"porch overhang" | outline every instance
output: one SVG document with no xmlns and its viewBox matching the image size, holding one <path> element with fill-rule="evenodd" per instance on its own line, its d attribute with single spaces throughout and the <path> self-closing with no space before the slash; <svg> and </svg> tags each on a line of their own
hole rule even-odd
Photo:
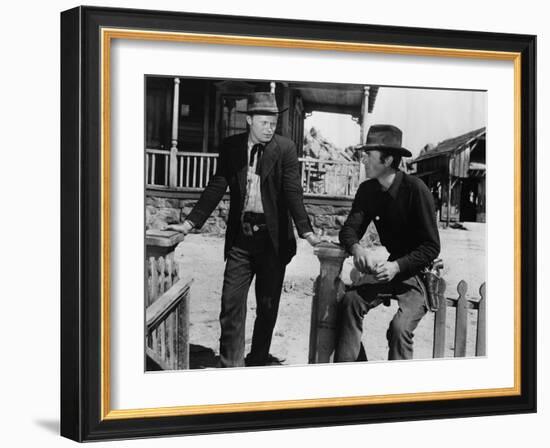
<svg viewBox="0 0 550 448">
<path fill-rule="evenodd" d="M 375 86 L 340 84 L 328 84 L 317 83 L 313 86 L 307 83 L 289 83 L 289 87 L 300 92 L 306 114 L 316 111 L 351 115 L 360 120 L 363 109 L 363 103 L 365 96 L 365 90 L 367 90 L 368 101 L 367 106 L 368 113 L 372 113 L 378 92 L 379 87 Z"/>
</svg>

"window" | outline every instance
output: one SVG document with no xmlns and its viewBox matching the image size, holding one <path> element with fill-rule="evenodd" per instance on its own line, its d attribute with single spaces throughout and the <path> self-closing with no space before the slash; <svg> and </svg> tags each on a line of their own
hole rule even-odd
<svg viewBox="0 0 550 448">
<path fill-rule="evenodd" d="M 221 134 L 223 138 L 236 134 L 246 132 L 247 130 L 246 115 L 240 112 L 245 112 L 247 108 L 247 99 L 243 96 L 238 96 L 224 95 L 222 98 L 222 124 Z"/>
</svg>

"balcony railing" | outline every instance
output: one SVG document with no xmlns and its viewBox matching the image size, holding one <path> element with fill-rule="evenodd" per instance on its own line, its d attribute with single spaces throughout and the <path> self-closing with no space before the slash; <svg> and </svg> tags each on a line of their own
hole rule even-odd
<svg viewBox="0 0 550 448">
<path fill-rule="evenodd" d="M 169 150 L 164 150 L 146 149 L 146 182 L 147 186 L 170 187 L 181 189 L 199 190 L 204 188 L 214 174 L 217 168 L 217 164 L 218 154 L 214 153 L 190 152 L 176 152 L 174 158 Z M 170 162 L 175 159 L 174 165 Z"/>
<path fill-rule="evenodd" d="M 146 149 L 146 187 L 178 189 L 190 191 L 204 189 L 216 171 L 218 153 L 187 152 L 151 149 Z M 360 162 L 325 160 L 304 157 L 299 158 L 302 184 L 305 195 L 324 197 L 328 196 L 347 197 L 353 197 L 361 181 Z"/>
<path fill-rule="evenodd" d="M 328 160 L 323 160 L 307 158 L 299 158 L 302 176 L 302 185 L 304 190 L 304 194 L 309 195 L 332 196 L 354 196 L 360 183 L 360 162 Z"/>
</svg>

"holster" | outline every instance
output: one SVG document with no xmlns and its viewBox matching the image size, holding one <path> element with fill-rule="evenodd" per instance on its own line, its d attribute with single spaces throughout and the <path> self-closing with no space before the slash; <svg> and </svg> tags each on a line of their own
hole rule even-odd
<svg viewBox="0 0 550 448">
<path fill-rule="evenodd" d="M 422 270 L 419 276 L 425 286 L 426 294 L 425 300 L 426 302 L 426 306 L 430 311 L 435 312 L 439 309 L 439 283 L 441 276 L 440 271 L 443 267 L 443 261 L 440 259 L 435 259 L 432 263 Z"/>
</svg>

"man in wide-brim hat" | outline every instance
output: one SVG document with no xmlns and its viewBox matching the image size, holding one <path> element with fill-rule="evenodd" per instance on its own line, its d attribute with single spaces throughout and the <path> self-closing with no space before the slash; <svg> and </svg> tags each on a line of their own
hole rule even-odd
<svg viewBox="0 0 550 448">
<path fill-rule="evenodd" d="M 369 273 L 372 281 L 347 292 L 340 303 L 340 318 L 339 335 L 335 356 L 335 362 L 357 361 L 360 353 L 364 314 L 392 296 L 398 300 L 399 307 L 390 324 L 386 335 L 389 347 L 388 359 L 412 359 L 414 330 L 427 311 L 425 303 L 425 288 L 419 275 L 424 267 L 430 264 L 439 254 L 440 244 L 432 195 L 423 181 L 400 170 L 402 157 L 410 157 L 412 152 L 402 147 L 402 131 L 396 127 L 389 125 L 372 125 L 368 132 L 366 142 L 360 149 L 368 180 L 362 183 L 357 192 L 349 215 L 340 232 L 340 242 L 353 257 L 355 266 L 360 272 Z M 359 243 L 371 221 L 376 227 L 381 243 L 390 252 L 387 261 L 375 263 L 372 252 Z"/>
<path fill-rule="evenodd" d="M 222 143 L 219 149 L 219 160 L 217 172 L 206 187 L 198 202 L 182 224 L 167 227 L 187 234 L 192 228 L 200 228 L 214 210 L 229 187 L 230 193 L 230 205 L 226 231 L 224 252 L 226 263 L 221 301 L 220 324 L 221 328 L 219 365 L 223 367 L 256 366 L 277 363 L 277 359 L 270 355 L 269 351 L 277 315 L 286 266 L 296 252 L 296 243 L 291 219 L 293 220 L 299 235 L 313 245 L 320 242 L 312 230 L 308 215 L 304 206 L 296 145 L 288 138 L 275 134 L 278 116 L 282 111 L 277 106 L 274 92 L 257 92 L 250 95 L 247 102 L 246 119 L 249 128 L 248 132 L 228 137 Z M 256 277 L 255 290 L 257 308 L 250 353 L 244 359 L 245 339 L 245 327 L 248 291 L 254 277 Z"/>
</svg>

